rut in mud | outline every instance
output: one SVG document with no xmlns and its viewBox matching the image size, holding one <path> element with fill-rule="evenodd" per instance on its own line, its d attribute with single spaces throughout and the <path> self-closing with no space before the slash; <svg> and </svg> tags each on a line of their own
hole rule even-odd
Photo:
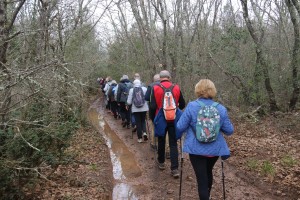
<svg viewBox="0 0 300 200">
<path fill-rule="evenodd" d="M 75 134 L 67 151 L 73 158 L 73 162 L 59 166 L 48 181 L 41 180 L 34 189 L 30 188 L 23 188 L 29 199 L 86 199 L 125 200 L 129 199 L 152 200 L 167 200 L 178 199 L 179 195 L 180 179 L 174 179 L 170 174 L 170 162 L 166 159 L 167 169 L 160 172 L 155 163 L 155 153 L 150 147 L 149 143 L 137 143 L 136 135 L 132 137 L 131 130 L 122 127 L 120 120 L 115 120 L 103 107 L 103 102 L 101 97 L 93 101 L 88 112 L 88 117 L 92 127 L 83 128 Z M 268 119 L 253 127 L 248 124 L 235 122 L 236 131 L 232 137 L 227 140 L 232 151 L 232 157 L 224 163 L 226 199 L 235 200 L 299 200 L 299 182 L 300 168 L 298 163 L 285 169 L 277 169 L 276 176 L 281 177 L 283 181 L 276 179 L 272 182 L 265 177 L 259 176 L 247 168 L 247 160 L 255 158 L 280 158 L 280 154 L 285 155 L 290 152 L 294 152 L 293 157 L 299 160 L 299 141 L 292 138 L 282 137 L 285 131 L 277 128 L 279 133 L 275 135 L 273 122 Z M 187 156 L 184 154 L 182 173 L 182 200 L 198 200 L 194 173 Z M 221 164 L 218 160 L 214 169 L 214 181 L 211 200 L 218 200 L 223 199 Z M 292 121 L 295 125 L 294 133 L 300 130 L 296 125 L 300 122 L 294 116 L 290 116 L 294 121 L 288 119 L 286 125 L 290 129 Z M 274 121 L 282 127 L 282 117 L 279 122 Z M 257 136 L 261 142 L 254 143 Z"/>
<path fill-rule="evenodd" d="M 175 179 L 170 175 L 169 160 L 165 161 L 167 165 L 166 170 L 162 171 L 158 169 L 155 163 L 155 153 L 150 147 L 149 142 L 141 143 L 137 143 L 137 138 L 135 134 L 132 139 L 131 130 L 122 127 L 120 120 L 116 120 L 103 108 L 101 99 L 97 99 L 94 103 L 89 112 L 97 113 L 97 121 L 92 122 L 95 127 L 101 132 L 106 139 L 107 144 L 110 149 L 111 160 L 113 164 L 114 184 L 113 199 L 178 199 L 179 195 L 180 179 Z M 226 199 L 237 200 L 261 200 L 292 199 L 289 197 L 280 197 L 273 191 L 272 187 L 265 184 L 260 184 L 261 188 L 257 187 L 260 183 L 254 183 L 248 178 L 246 174 L 238 170 L 232 165 L 225 160 L 224 164 Z M 182 195 L 181 199 L 198 199 L 194 174 L 187 155 L 184 154 L 184 159 L 182 171 Z M 216 200 L 223 199 L 221 168 L 221 162 L 218 161 L 214 169 L 214 182 L 211 194 L 211 199 Z"/>
</svg>

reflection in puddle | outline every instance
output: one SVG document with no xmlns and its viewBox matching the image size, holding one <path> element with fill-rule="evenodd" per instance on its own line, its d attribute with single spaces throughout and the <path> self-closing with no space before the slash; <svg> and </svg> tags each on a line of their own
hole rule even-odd
<svg viewBox="0 0 300 200">
<path fill-rule="evenodd" d="M 110 150 L 110 157 L 112 162 L 113 168 L 113 175 L 114 179 L 118 180 L 125 179 L 125 176 L 123 174 L 121 163 L 119 159 L 113 151 L 112 152 L 111 145 L 111 141 L 107 136 L 103 135 L 106 141 L 106 143 Z"/>
<path fill-rule="evenodd" d="M 101 127 L 104 133 L 103 136 L 110 151 L 110 155 L 113 168 L 113 176 L 116 182 L 113 191 L 113 200 L 135 200 L 139 199 L 134 194 L 132 186 L 126 183 L 127 179 L 139 177 L 142 173 L 140 169 L 137 164 L 133 154 L 131 153 L 123 142 L 115 133 L 106 123 L 103 116 L 99 115 L 99 109 L 97 113 L 95 109 L 91 109 L 89 112 L 90 119 L 94 126 Z"/>
<path fill-rule="evenodd" d="M 129 185 L 123 183 L 119 183 L 114 186 L 113 195 L 113 199 L 120 200 L 136 200 L 138 199 L 134 194 Z"/>
</svg>

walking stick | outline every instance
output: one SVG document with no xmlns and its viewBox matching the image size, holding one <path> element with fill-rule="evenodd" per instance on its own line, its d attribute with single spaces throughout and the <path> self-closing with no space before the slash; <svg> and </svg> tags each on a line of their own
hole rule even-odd
<svg viewBox="0 0 300 200">
<path fill-rule="evenodd" d="M 225 178 L 224 171 L 223 160 L 221 156 L 221 161 L 222 175 L 223 190 L 223 199 L 225 200 Z"/>
<path fill-rule="evenodd" d="M 182 170 L 183 166 L 183 150 L 182 141 L 180 138 L 180 142 L 181 156 L 181 165 L 180 169 L 181 167 L 180 172 L 180 181 L 179 196 L 179 200 L 181 200 L 182 185 L 182 176 L 183 168 Z"/>
<path fill-rule="evenodd" d="M 150 143 L 149 141 L 150 147 L 151 149 L 151 141 L 152 143 L 151 139 L 151 135 L 148 121 L 148 117 L 146 115 L 146 120 L 145 118 L 147 131 L 149 138 L 148 136 Z"/>
</svg>

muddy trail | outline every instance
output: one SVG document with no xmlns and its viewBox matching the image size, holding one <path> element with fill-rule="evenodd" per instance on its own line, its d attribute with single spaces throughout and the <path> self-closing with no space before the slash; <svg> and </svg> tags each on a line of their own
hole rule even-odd
<svg viewBox="0 0 300 200">
<path fill-rule="evenodd" d="M 90 108 L 88 113 L 89 119 L 93 126 L 102 134 L 105 139 L 110 152 L 110 156 L 112 164 L 113 184 L 112 199 L 116 200 L 123 199 L 154 199 L 158 200 L 169 199 L 179 199 L 180 179 L 174 179 L 170 173 L 170 160 L 166 159 L 166 169 L 162 171 L 157 168 L 155 161 L 156 155 L 154 150 L 150 146 L 150 141 L 142 143 L 138 143 L 136 134 L 132 135 L 131 129 L 121 127 L 121 120 L 114 119 L 112 115 L 104 108 L 102 99 L 98 98 L 93 103 Z M 225 181 L 226 199 L 235 200 L 266 200 L 289 199 L 277 195 L 272 186 L 262 182 L 253 180 L 245 173 L 239 170 L 228 161 L 224 161 L 224 167 Z M 181 199 L 195 200 L 198 199 L 195 176 L 187 154 L 183 154 L 183 159 L 182 171 L 182 188 Z M 216 200 L 223 199 L 223 190 L 221 164 L 219 159 L 214 169 L 214 181 L 211 196 L 211 200 Z"/>
</svg>

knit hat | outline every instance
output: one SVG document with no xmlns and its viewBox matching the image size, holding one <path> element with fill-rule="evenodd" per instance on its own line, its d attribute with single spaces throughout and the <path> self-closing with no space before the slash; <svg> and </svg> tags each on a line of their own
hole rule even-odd
<svg viewBox="0 0 300 200">
<path fill-rule="evenodd" d="M 112 80 L 112 84 L 116 84 L 118 83 L 114 80 Z"/>
<path fill-rule="evenodd" d="M 135 87 L 140 87 L 141 85 L 141 81 L 137 79 L 133 81 L 134 88 Z"/>
</svg>

